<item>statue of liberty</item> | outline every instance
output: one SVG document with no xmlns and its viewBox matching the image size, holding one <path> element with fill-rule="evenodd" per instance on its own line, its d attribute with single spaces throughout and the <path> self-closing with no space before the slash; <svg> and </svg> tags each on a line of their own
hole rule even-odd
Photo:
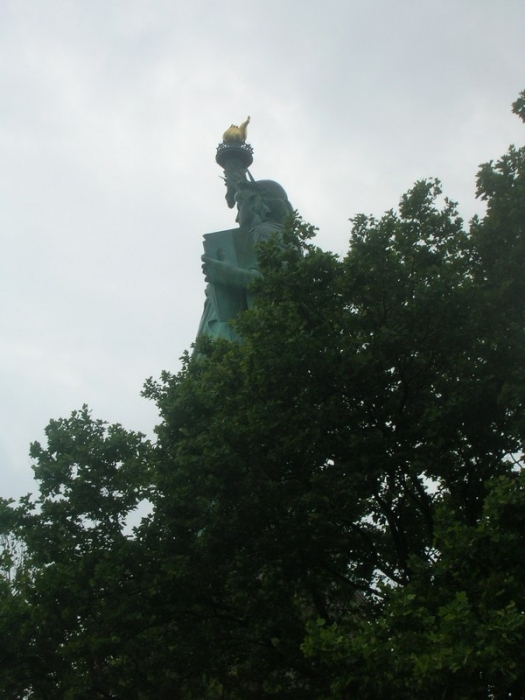
<svg viewBox="0 0 525 700">
<path fill-rule="evenodd" d="M 230 208 L 237 207 L 237 228 L 206 234 L 204 238 L 203 272 L 207 281 L 205 305 L 197 335 L 238 340 L 238 336 L 229 323 L 238 313 L 251 307 L 253 301 L 249 290 L 250 282 L 259 275 L 256 250 L 258 243 L 268 240 L 274 233 L 283 229 L 284 222 L 293 209 L 284 190 L 280 184 L 271 180 L 254 180 L 248 170 L 253 160 L 253 149 L 246 142 L 246 130 L 250 117 L 238 127 L 233 125 L 225 132 L 217 150 L 216 161 L 225 170 L 226 200 Z"/>
</svg>

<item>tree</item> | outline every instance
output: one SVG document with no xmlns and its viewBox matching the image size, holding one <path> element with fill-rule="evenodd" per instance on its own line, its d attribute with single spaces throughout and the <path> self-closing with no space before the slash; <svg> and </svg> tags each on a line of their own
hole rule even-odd
<svg viewBox="0 0 525 700">
<path fill-rule="evenodd" d="M 33 446 L 40 497 L 2 506 L 2 531 L 24 543 L 24 558 L 14 579 L 2 582 L 2 621 L 18 633 L 1 651 L 15 670 L 0 686 L 7 698 L 182 698 L 418 698 L 520 698 L 524 671 L 523 530 L 524 353 L 524 149 L 512 149 L 500 161 L 481 167 L 477 193 L 487 201 L 487 214 L 465 230 L 454 203 L 443 197 L 437 180 L 419 182 L 381 219 L 361 215 L 354 219 L 349 253 L 342 259 L 311 244 L 313 229 L 294 216 L 282 241 L 269 241 L 258 252 L 263 276 L 253 285 L 257 303 L 235 321 L 243 343 L 201 339 L 197 355 L 186 356 L 180 374 L 146 382 L 144 394 L 158 403 L 160 420 L 154 445 L 138 435 L 93 419 L 86 408 L 47 427 L 47 447 Z M 144 498 L 150 503 L 150 514 L 131 528 L 128 517 Z M 525 92 L 514 107 L 522 115 Z"/>
<path fill-rule="evenodd" d="M 443 363 L 438 370 L 439 384 L 433 385 L 434 397 L 424 401 L 423 410 L 440 425 L 431 429 L 440 469 L 425 472 L 436 486 L 431 510 L 432 544 L 424 554 L 411 551 L 409 580 L 401 586 L 391 586 L 383 579 L 378 592 L 379 614 L 365 616 L 349 624 L 310 623 L 310 632 L 303 649 L 314 658 L 321 657 L 333 680 L 333 697 L 346 697 L 355 692 L 362 698 L 409 698 L 423 695 L 432 698 L 522 698 L 525 685 L 523 647 L 525 601 L 520 583 L 523 576 L 524 495 L 523 464 L 524 367 L 523 355 L 525 296 L 523 287 L 525 200 L 525 149 L 512 148 L 498 163 L 482 165 L 478 178 L 478 195 L 487 202 L 487 216 L 472 221 L 463 259 L 468 261 L 462 285 L 452 285 L 451 295 L 462 286 L 467 316 L 451 311 L 449 331 L 442 336 Z M 463 331 L 471 340 L 454 351 L 448 340 L 458 341 Z M 513 108 L 523 118 L 524 92 Z M 425 421 L 415 421 L 421 445 Z"/>
</svg>

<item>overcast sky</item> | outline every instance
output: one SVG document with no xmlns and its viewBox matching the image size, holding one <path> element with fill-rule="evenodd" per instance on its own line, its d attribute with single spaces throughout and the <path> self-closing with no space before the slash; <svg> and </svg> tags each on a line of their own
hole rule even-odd
<svg viewBox="0 0 525 700">
<path fill-rule="evenodd" d="M 251 116 L 248 140 L 256 151 L 252 175 L 279 181 L 302 216 L 320 228 L 317 245 L 342 254 L 348 247 L 351 217 L 360 212 L 382 215 L 417 179 L 436 176 L 442 180 L 445 194 L 458 202 L 465 219 L 484 209 L 474 198 L 477 165 L 503 154 L 510 143 L 523 144 L 525 131 L 509 108 L 525 85 L 525 1 L 517 0 L 297 0 L 0 0 L 0 166 L 2 246 L 0 260 L 0 495 L 13 498 L 35 489 L 28 450 L 31 441 L 41 440 L 50 418 L 66 417 L 87 402 L 95 416 L 150 435 L 157 418 L 155 407 L 139 396 L 145 378 L 180 369 L 180 354 L 194 341 L 205 295 L 200 260 L 203 233 L 233 227 L 235 214 L 227 208 L 214 152 L 224 129 Z"/>
</svg>

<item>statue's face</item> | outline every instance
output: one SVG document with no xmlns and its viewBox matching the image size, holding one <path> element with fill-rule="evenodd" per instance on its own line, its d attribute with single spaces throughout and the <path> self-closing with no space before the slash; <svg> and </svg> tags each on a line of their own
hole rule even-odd
<svg viewBox="0 0 525 700">
<path fill-rule="evenodd" d="M 238 211 L 236 221 L 241 226 L 249 226 L 254 218 L 253 201 L 255 198 L 254 194 L 246 191 L 241 191 L 236 193 L 235 197 L 237 204 Z"/>
</svg>

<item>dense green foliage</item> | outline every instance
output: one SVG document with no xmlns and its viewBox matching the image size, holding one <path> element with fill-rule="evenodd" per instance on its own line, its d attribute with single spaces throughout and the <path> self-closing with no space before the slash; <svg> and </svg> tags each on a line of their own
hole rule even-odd
<svg viewBox="0 0 525 700">
<path fill-rule="evenodd" d="M 525 429 L 525 149 L 512 148 L 500 161 L 481 166 L 477 194 L 488 203 L 485 217 L 473 220 L 466 232 L 453 203 L 442 197 L 438 181 L 421 181 L 379 220 L 361 215 L 354 220 L 349 251 L 343 260 L 312 245 L 312 228 L 295 218 L 286 234 L 289 246 L 267 243 L 259 251 L 263 276 L 255 285 L 257 304 L 236 321 L 244 343 L 202 340 L 198 355 L 186 357 L 180 374 L 147 381 L 144 394 L 157 403 L 160 415 L 156 442 L 93 419 L 86 408 L 47 426 L 47 445 L 31 447 L 40 496 L 2 505 L 0 523 L 5 540 L 0 587 L 0 688 L 3 698 L 40 700 L 258 699 L 429 699 L 525 698 L 525 482 L 521 459 Z M 149 502 L 149 514 L 131 529 L 128 519 L 143 500 Z M 524 117 L 525 92 L 513 109 Z"/>
</svg>

